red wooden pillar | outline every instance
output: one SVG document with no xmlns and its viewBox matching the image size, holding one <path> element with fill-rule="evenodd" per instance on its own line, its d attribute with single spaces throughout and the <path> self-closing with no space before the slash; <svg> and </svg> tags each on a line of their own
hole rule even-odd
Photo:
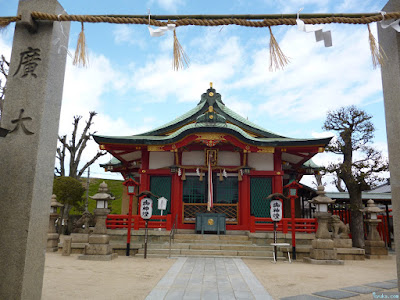
<svg viewBox="0 0 400 300">
<path fill-rule="evenodd" d="M 174 223 L 176 214 L 178 214 L 178 224 L 175 225 L 177 225 L 181 223 L 181 216 L 180 218 L 182 207 L 181 209 L 182 204 L 182 200 L 180 194 L 180 189 L 181 191 L 180 184 L 180 180 L 181 181 L 177 173 L 173 173 L 175 174 L 172 174 L 171 186 L 172 184 L 171 193 L 171 207 L 172 223 L 173 221 Z"/>
<path fill-rule="evenodd" d="M 149 176 L 147 172 L 149 168 L 149 151 L 148 153 L 147 149 L 142 149 L 141 164 L 141 169 L 139 170 L 140 178 L 140 192 L 147 190 L 149 190 L 150 186 L 150 180 Z M 140 202 L 138 198 L 138 213 L 139 211 L 139 202 Z"/>
<path fill-rule="evenodd" d="M 166 216 L 166 230 L 169 231 L 171 230 L 172 226 L 172 218 L 171 214 L 170 214 Z"/>
<path fill-rule="evenodd" d="M 254 233 L 255 231 L 256 233 L 255 224 L 255 216 L 250 216 L 250 232 Z"/>
<path fill-rule="evenodd" d="M 250 220 L 250 211 L 251 213 L 250 206 L 250 179 L 249 175 L 244 174 L 242 178 L 241 185 L 241 192 L 240 207 L 240 211 L 239 211 L 242 222 L 241 221 L 242 224 L 245 228 L 245 230 L 249 230 L 251 221 Z"/>
<path fill-rule="evenodd" d="M 283 193 L 283 179 L 282 160 L 282 153 L 280 149 L 275 149 L 274 156 L 274 170 L 276 175 L 273 178 L 273 193 Z"/>
</svg>

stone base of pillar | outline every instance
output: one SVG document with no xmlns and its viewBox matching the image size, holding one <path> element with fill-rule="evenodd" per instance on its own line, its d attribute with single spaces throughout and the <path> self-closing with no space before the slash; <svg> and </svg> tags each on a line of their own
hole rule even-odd
<svg viewBox="0 0 400 300">
<path fill-rule="evenodd" d="M 312 247 L 310 250 L 310 258 L 304 258 L 304 262 L 308 263 L 317 264 L 321 264 L 325 265 L 328 264 L 341 265 L 345 263 L 341 260 L 337 260 L 337 250 L 334 246 L 334 241 L 330 239 L 322 239 L 321 238 L 312 240 Z"/>
<path fill-rule="evenodd" d="M 388 251 L 383 241 L 367 241 L 369 240 L 365 241 L 365 254 L 366 258 L 371 259 L 385 259 L 389 258 L 388 255 Z"/>
<path fill-rule="evenodd" d="M 110 239 L 110 236 L 106 234 L 91 234 L 89 237 L 89 243 L 85 245 L 84 254 L 79 256 L 78 255 L 78 259 L 83 260 L 89 260 L 106 261 L 114 259 L 118 257 L 117 253 L 112 253 L 112 248 L 109 243 Z"/>
<path fill-rule="evenodd" d="M 83 254 L 78 256 L 78 259 L 81 260 L 101 261 L 110 261 L 117 258 L 118 256 L 118 254 L 116 253 L 111 253 L 113 254 L 103 255 L 85 255 Z"/>
<path fill-rule="evenodd" d="M 352 248 L 352 240 L 350 239 L 333 239 L 334 244 L 334 248 Z"/>
<path fill-rule="evenodd" d="M 337 258 L 337 250 L 335 249 L 316 249 L 312 248 L 310 252 L 310 258 L 320 260 L 336 260 Z"/>
<path fill-rule="evenodd" d="M 59 234 L 57 233 L 48 233 L 47 236 L 47 241 L 46 252 L 57 252 L 58 250 Z"/>
<path fill-rule="evenodd" d="M 111 245 L 107 244 L 89 244 L 85 245 L 84 255 L 108 255 L 112 253 L 112 249 Z"/>
<path fill-rule="evenodd" d="M 72 243 L 88 243 L 89 241 L 89 234 L 87 233 L 71 233 Z"/>
<path fill-rule="evenodd" d="M 344 261 L 342 260 L 329 260 L 313 259 L 309 257 L 302 258 L 304 259 L 302 260 L 306 263 L 321 265 L 344 265 Z"/>
</svg>

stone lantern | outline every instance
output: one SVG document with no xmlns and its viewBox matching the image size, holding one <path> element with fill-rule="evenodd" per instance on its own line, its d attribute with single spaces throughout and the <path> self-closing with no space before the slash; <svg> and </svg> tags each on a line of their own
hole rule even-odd
<svg viewBox="0 0 400 300">
<path fill-rule="evenodd" d="M 325 195 L 324 186 L 318 186 L 317 191 L 317 196 L 308 201 L 316 206 L 316 211 L 315 215 L 318 220 L 318 228 L 316 234 L 316 239 L 331 239 L 331 234 L 328 229 L 328 225 L 331 218 L 331 213 L 328 212 L 328 205 L 336 202 Z"/>
<path fill-rule="evenodd" d="M 368 233 L 367 239 L 365 242 L 365 253 L 367 258 L 383 258 L 388 255 L 388 251 L 385 246 L 385 242 L 381 238 L 377 230 L 377 226 L 382 221 L 377 218 L 377 214 L 385 211 L 376 206 L 373 200 L 367 200 L 367 207 L 359 210 L 364 213 L 365 213 L 367 218 L 365 221 L 368 227 L 369 232 Z"/>
<path fill-rule="evenodd" d="M 316 211 L 315 215 L 317 219 L 318 223 L 318 228 L 315 237 L 316 237 L 312 242 L 312 247 L 310 253 L 310 257 L 303 260 L 306 262 L 316 264 L 342 264 L 345 263 L 341 260 L 337 260 L 337 250 L 334 246 L 334 242 L 331 237 L 331 233 L 329 232 L 328 225 L 331 219 L 331 213 L 328 212 L 328 204 L 334 203 L 335 201 L 325 195 L 324 186 L 318 186 L 317 191 L 317 196 L 308 202 L 316 205 Z"/>
<path fill-rule="evenodd" d="M 98 193 L 89 198 L 96 200 L 96 208 L 94 211 L 96 222 L 95 227 L 92 234 L 89 235 L 89 244 L 86 244 L 85 247 L 84 254 L 79 256 L 78 259 L 91 260 L 111 260 L 117 257 L 117 253 L 112 253 L 112 249 L 109 243 L 110 237 L 107 233 L 106 222 L 107 215 L 111 212 L 108 208 L 108 201 L 113 199 L 114 201 L 115 197 L 110 196 L 107 184 L 104 182 L 102 182 L 99 187 Z"/>
<path fill-rule="evenodd" d="M 47 238 L 47 244 L 46 251 L 49 252 L 56 252 L 58 249 L 59 234 L 57 233 L 55 223 L 56 220 L 59 216 L 57 210 L 59 207 L 63 207 L 63 204 L 59 203 L 56 199 L 56 195 L 53 194 L 51 198 L 50 212 L 49 223 Z"/>
</svg>

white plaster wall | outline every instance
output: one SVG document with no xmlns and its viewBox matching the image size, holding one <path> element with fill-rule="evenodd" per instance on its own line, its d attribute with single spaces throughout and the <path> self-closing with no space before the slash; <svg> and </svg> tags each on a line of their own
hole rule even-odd
<svg viewBox="0 0 400 300">
<path fill-rule="evenodd" d="M 274 166 L 273 155 L 272 153 L 249 153 L 248 156 L 248 165 L 256 170 L 261 171 L 273 171 Z"/>
<path fill-rule="evenodd" d="M 237 152 L 223 151 L 219 151 L 218 154 L 218 166 L 240 166 L 240 154 Z"/>
<path fill-rule="evenodd" d="M 140 158 L 141 156 L 141 151 L 134 151 L 136 152 L 132 152 L 122 155 L 120 156 L 127 161 L 135 160 Z"/>
<path fill-rule="evenodd" d="M 205 155 L 204 151 L 192 151 L 190 152 L 183 152 L 182 155 L 182 165 L 205 165 Z"/>
<path fill-rule="evenodd" d="M 172 152 L 150 152 L 149 159 L 149 169 L 156 169 L 168 167 L 174 164 L 174 153 Z"/>
</svg>

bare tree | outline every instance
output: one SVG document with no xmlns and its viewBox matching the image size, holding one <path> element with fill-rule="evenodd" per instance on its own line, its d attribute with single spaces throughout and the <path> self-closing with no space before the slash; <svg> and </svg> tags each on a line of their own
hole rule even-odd
<svg viewBox="0 0 400 300">
<path fill-rule="evenodd" d="M 68 142 L 67 135 L 59 136 L 58 138 L 59 146 L 57 149 L 56 157 L 58 161 L 59 167 L 55 167 L 55 173 L 59 176 L 66 176 L 79 179 L 88 167 L 92 165 L 98 158 L 106 154 L 104 151 L 99 151 L 87 162 L 81 167 L 80 165 L 83 151 L 86 149 L 87 143 L 95 132 L 91 133 L 89 131 L 93 123 L 92 121 L 94 116 L 96 116 L 97 112 L 89 112 L 89 118 L 80 136 L 78 138 L 78 129 L 79 123 L 82 118 L 81 116 L 74 116 L 72 136 Z M 63 208 L 62 208 L 60 221 L 63 220 L 68 220 L 69 213 L 73 205 L 69 203 L 65 203 Z M 68 162 L 68 168 L 65 167 Z M 62 231 L 61 226 L 59 231 L 60 232 Z M 65 173 L 68 172 L 68 175 Z"/>
<path fill-rule="evenodd" d="M 89 118 L 79 138 L 77 135 L 79 123 L 82 117 L 83 116 L 74 116 L 73 127 L 72 135 L 71 140 L 67 141 L 67 135 L 59 136 L 58 139 L 60 145 L 57 149 L 57 153 L 56 157 L 58 160 L 59 168 L 55 167 L 56 174 L 60 176 L 67 176 L 79 179 L 88 167 L 92 165 L 98 158 L 106 154 L 106 152 L 102 151 L 98 151 L 88 162 L 81 167 L 79 166 L 81 161 L 82 154 L 86 147 L 88 142 L 91 138 L 94 133 L 89 132 L 90 128 L 93 123 L 92 118 L 98 114 L 95 112 L 89 112 Z M 66 170 L 65 166 L 66 162 L 66 159 L 69 159 L 68 175 L 66 175 Z"/>
<path fill-rule="evenodd" d="M 383 179 L 381 176 L 383 172 L 388 170 L 388 162 L 383 158 L 381 153 L 370 146 L 375 128 L 370 120 L 372 116 L 368 115 L 365 111 L 357 109 L 355 106 L 341 107 L 336 111 L 329 111 L 323 129 L 331 131 L 336 131 L 338 134 L 337 139 L 333 140 L 327 147 L 327 151 L 342 155 L 344 160 L 339 163 L 331 163 L 325 170 L 337 175 L 336 185 L 340 191 L 342 179 L 345 184 L 350 197 L 351 221 L 351 227 L 353 247 L 364 248 L 364 237 L 363 216 L 359 209 L 363 207 L 361 195 L 362 191 L 368 190 L 378 182 Z"/>
<path fill-rule="evenodd" d="M 1 55 L 0 58 L 0 121 L 4 105 L 4 99 L 6 88 L 6 83 L 8 75 L 9 69 L 9 62 L 5 59 L 4 55 Z"/>
</svg>

